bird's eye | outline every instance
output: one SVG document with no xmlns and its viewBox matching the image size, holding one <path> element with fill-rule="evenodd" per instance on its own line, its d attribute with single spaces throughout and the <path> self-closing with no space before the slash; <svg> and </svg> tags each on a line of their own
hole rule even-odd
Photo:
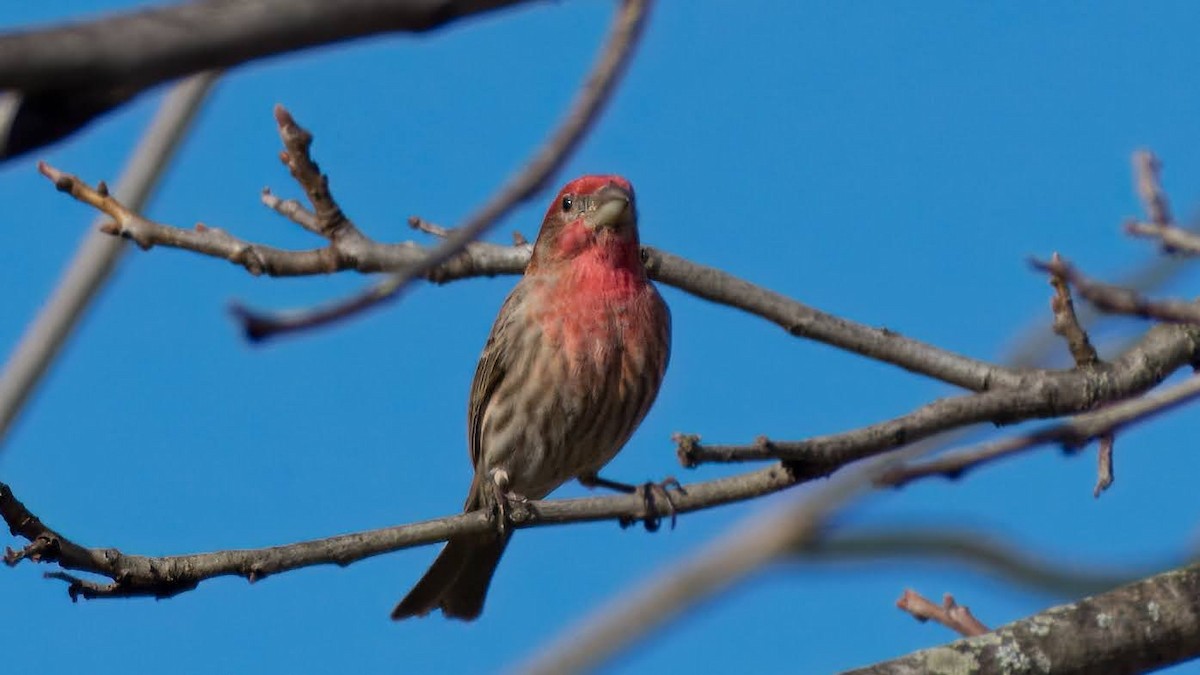
<svg viewBox="0 0 1200 675">
<path fill-rule="evenodd" d="M 570 211 L 573 203 L 572 197 L 569 195 L 567 195 L 562 198 L 561 205 L 564 212 Z"/>
</svg>

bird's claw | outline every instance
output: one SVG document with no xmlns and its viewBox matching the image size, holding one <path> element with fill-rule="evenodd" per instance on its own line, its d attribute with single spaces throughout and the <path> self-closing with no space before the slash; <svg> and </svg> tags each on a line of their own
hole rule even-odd
<svg viewBox="0 0 1200 675">
<path fill-rule="evenodd" d="M 508 490 L 509 483 L 507 473 L 502 471 L 497 471 L 493 476 L 492 487 L 494 506 L 494 515 L 498 532 L 502 536 L 506 535 L 512 523 L 512 505 L 517 504 L 523 505 L 528 503 L 528 499 L 524 496 Z"/>
</svg>

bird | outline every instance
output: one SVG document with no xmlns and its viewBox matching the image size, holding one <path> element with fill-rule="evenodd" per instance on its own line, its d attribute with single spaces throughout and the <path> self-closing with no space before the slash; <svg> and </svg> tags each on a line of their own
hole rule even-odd
<svg viewBox="0 0 1200 675">
<path fill-rule="evenodd" d="M 549 205 L 523 275 L 502 304 L 479 359 L 469 396 L 467 422 L 468 449 L 474 472 L 463 511 L 491 509 L 500 520 L 495 531 L 452 536 L 425 574 L 392 611 L 393 620 L 425 615 L 437 609 L 449 618 L 471 621 L 480 616 L 492 577 L 513 533 L 504 525 L 506 505 L 515 500 L 540 499 L 572 479 L 590 487 L 602 486 L 631 491 L 635 488 L 599 477 L 599 471 L 619 452 L 649 411 L 659 391 L 669 360 L 671 336 L 671 312 L 647 275 L 640 246 L 636 203 L 632 183 L 618 175 L 585 175 L 566 184 Z"/>
</svg>

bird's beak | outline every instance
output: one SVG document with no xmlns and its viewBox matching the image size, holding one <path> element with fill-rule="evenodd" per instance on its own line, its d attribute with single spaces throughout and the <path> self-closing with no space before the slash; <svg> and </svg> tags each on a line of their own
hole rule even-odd
<svg viewBox="0 0 1200 675">
<path fill-rule="evenodd" d="M 593 230 L 597 230 L 605 228 L 614 229 L 633 219 L 632 196 L 627 190 L 614 183 L 610 183 L 592 196 L 593 205 L 587 221 Z"/>
</svg>

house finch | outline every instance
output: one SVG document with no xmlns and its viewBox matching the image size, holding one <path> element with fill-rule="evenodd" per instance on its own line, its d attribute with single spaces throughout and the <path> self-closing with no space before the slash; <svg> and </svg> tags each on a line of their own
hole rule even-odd
<svg viewBox="0 0 1200 675">
<path fill-rule="evenodd" d="M 426 614 L 439 607 L 446 616 L 471 621 L 481 613 L 488 586 L 512 532 L 503 526 L 506 499 L 540 499 L 569 480 L 578 479 L 586 485 L 613 484 L 596 476 L 629 438 L 654 402 L 669 358 L 670 312 L 646 275 L 640 252 L 634 196 L 630 182 L 618 176 L 586 176 L 566 184 L 547 211 L 523 277 L 503 303 L 479 360 L 468 404 L 468 449 L 475 470 L 464 511 L 488 508 L 499 510 L 501 526 L 493 532 L 451 538 L 424 576 L 392 612 L 393 620 Z"/>
</svg>

